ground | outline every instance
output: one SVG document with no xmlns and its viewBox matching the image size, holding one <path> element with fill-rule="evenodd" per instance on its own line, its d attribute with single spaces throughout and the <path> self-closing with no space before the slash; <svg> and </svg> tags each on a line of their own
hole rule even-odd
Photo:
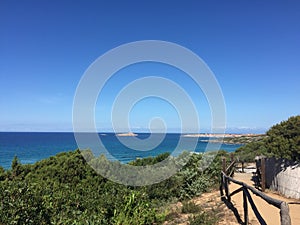
<svg viewBox="0 0 300 225">
<path fill-rule="evenodd" d="M 208 193 L 204 193 L 199 197 L 194 198 L 190 201 L 192 201 L 197 205 L 201 206 L 202 209 L 209 212 L 213 211 L 215 215 L 219 220 L 217 224 L 220 225 L 234 225 L 238 224 L 234 215 L 231 210 L 227 208 L 227 206 L 222 202 L 220 197 L 220 193 L 217 189 Z M 171 210 L 174 216 L 164 223 L 164 225 L 187 225 L 189 224 L 188 219 L 194 214 L 187 214 L 181 213 L 182 206 L 182 202 L 177 202 L 179 203 L 171 205 Z"/>
<path fill-rule="evenodd" d="M 199 197 L 193 198 L 192 201 L 197 205 L 201 206 L 201 209 L 205 211 L 212 212 L 215 217 L 218 218 L 217 225 L 236 225 L 240 224 L 232 210 L 230 210 L 220 198 L 220 193 L 217 189 L 208 193 L 204 193 Z M 267 203 L 259 197 L 251 193 L 254 202 L 262 216 L 265 220 L 268 225 L 280 225 L 280 217 L 279 210 L 273 206 Z M 295 204 L 289 204 L 291 221 L 292 225 L 296 225 L 300 224 L 300 200 L 290 199 L 283 197 L 276 193 L 267 190 L 265 193 L 270 197 L 284 201 L 288 203 L 297 203 Z M 189 225 L 188 218 L 194 214 L 187 214 L 181 213 L 182 205 L 183 203 L 179 202 L 170 206 L 170 210 L 172 215 L 169 220 L 164 223 L 164 225 L 173 225 L 177 224 L 182 225 Z M 241 192 L 232 197 L 232 202 L 233 206 L 237 209 L 239 215 L 243 220 L 243 199 L 242 192 Z M 252 177 L 252 173 L 235 173 L 234 179 L 241 181 L 249 185 L 253 185 Z M 255 225 L 259 224 L 248 202 L 249 214 L 249 225 Z M 241 187 L 233 183 L 232 182 L 229 186 L 230 193 L 231 192 Z"/>
</svg>

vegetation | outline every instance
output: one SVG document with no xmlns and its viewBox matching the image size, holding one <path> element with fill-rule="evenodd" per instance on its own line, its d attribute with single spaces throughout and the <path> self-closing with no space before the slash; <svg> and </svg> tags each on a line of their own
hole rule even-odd
<svg viewBox="0 0 300 225">
<path fill-rule="evenodd" d="M 196 213 L 200 211 L 201 209 L 202 208 L 198 205 L 197 205 L 192 201 L 184 201 L 182 204 L 182 213 Z"/>
<path fill-rule="evenodd" d="M 213 215 L 210 214 L 205 212 L 202 212 L 198 214 L 189 218 L 189 224 L 192 225 L 213 225 L 215 224 L 217 220 L 216 219 Z"/>
<path fill-rule="evenodd" d="M 249 135 L 244 135 L 233 137 L 225 137 L 223 138 L 223 142 L 229 144 L 245 144 L 253 142 L 256 142 L 262 140 L 265 136 L 266 135 L 258 134 L 250 134 L 252 135 L 247 134 Z"/>
<path fill-rule="evenodd" d="M 150 186 L 138 187 L 125 186 L 110 181 L 99 175 L 87 164 L 80 151 L 77 151 L 62 153 L 31 165 L 22 165 L 16 156 L 12 163 L 12 169 L 7 171 L 0 167 L 0 224 L 120 224 L 124 225 L 151 224 L 161 224 L 168 215 L 165 205 L 172 201 L 189 199 L 202 193 L 217 185 L 221 168 L 220 157 L 227 154 L 221 151 L 208 168 L 202 170 L 203 160 L 203 154 L 193 154 L 187 164 L 175 175 L 164 181 Z M 167 158 L 170 154 L 163 154 L 153 158 L 139 159 L 129 164 L 133 165 L 146 165 L 153 164 Z M 201 216 L 208 221 L 205 213 Z M 87 150 L 84 154 L 91 154 Z"/>
<path fill-rule="evenodd" d="M 262 139 L 258 141 L 249 143 L 244 146 L 240 147 L 236 152 L 241 161 L 253 161 L 255 156 L 259 155 L 272 156 L 280 158 L 285 158 L 295 160 L 300 160 L 300 116 L 293 116 L 287 120 L 273 126 L 266 132 L 266 136 Z"/>
</svg>

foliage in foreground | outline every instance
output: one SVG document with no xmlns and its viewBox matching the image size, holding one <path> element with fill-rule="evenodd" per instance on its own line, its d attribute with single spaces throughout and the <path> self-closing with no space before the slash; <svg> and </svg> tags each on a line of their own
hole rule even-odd
<svg viewBox="0 0 300 225">
<path fill-rule="evenodd" d="M 192 201 L 184 201 L 182 204 L 182 213 L 196 213 L 200 211 L 201 209 L 202 208 L 198 205 L 197 205 Z"/>
<path fill-rule="evenodd" d="M 236 152 L 238 157 L 243 161 L 253 161 L 256 155 L 274 156 L 278 158 L 285 158 L 295 160 L 300 160 L 300 115 L 291 117 L 287 120 L 273 126 L 266 132 L 266 137 L 262 140 L 246 144 L 246 145 L 239 148 Z"/>
<path fill-rule="evenodd" d="M 204 212 L 202 212 L 189 218 L 189 224 L 192 225 L 213 225 L 215 224 L 217 220 L 213 216 L 208 213 Z"/>
<path fill-rule="evenodd" d="M 193 154 L 187 164 L 174 176 L 160 183 L 144 187 L 133 187 L 121 185 L 110 181 L 97 174 L 86 162 L 79 150 L 72 152 L 62 153 L 31 165 L 22 165 L 16 157 L 13 161 L 11 170 L 5 171 L 0 166 L 0 224 L 120 224 L 124 225 L 129 224 L 133 225 L 144 224 L 159 224 L 163 222 L 167 213 L 163 207 L 172 200 L 191 198 L 195 195 L 199 195 L 218 183 L 220 167 L 220 156 L 226 153 L 220 152 L 208 168 L 202 169 L 203 162 L 201 154 Z M 131 165 L 144 165 L 158 162 L 168 157 L 168 153 L 152 159 L 140 159 Z"/>
</svg>

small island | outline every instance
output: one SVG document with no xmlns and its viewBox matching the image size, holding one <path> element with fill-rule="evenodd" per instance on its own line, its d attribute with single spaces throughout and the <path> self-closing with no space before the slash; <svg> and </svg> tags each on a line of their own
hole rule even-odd
<svg viewBox="0 0 300 225">
<path fill-rule="evenodd" d="M 129 133 L 120 133 L 116 134 L 116 136 L 125 137 L 131 137 L 138 136 L 138 135 L 132 132 L 127 132 Z"/>
</svg>

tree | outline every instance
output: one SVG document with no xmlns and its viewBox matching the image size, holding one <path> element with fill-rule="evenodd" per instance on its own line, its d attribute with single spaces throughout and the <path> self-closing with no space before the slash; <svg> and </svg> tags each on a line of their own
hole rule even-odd
<svg viewBox="0 0 300 225">
<path fill-rule="evenodd" d="M 266 138 L 256 142 L 249 143 L 243 146 L 236 151 L 237 155 L 242 159 L 246 161 L 253 161 L 254 157 L 257 155 L 273 156 L 281 158 L 285 158 L 295 160 L 300 160 L 300 115 L 294 116 L 285 121 L 283 121 L 271 127 L 266 133 Z"/>
<path fill-rule="evenodd" d="M 300 116 L 293 116 L 287 120 L 273 126 L 266 133 L 268 137 L 265 142 L 265 145 L 269 152 L 273 153 L 276 156 L 296 160 L 300 160 Z"/>
<path fill-rule="evenodd" d="M 11 168 L 12 166 L 12 173 L 15 178 L 17 176 L 20 175 L 21 171 L 21 164 L 17 156 L 14 156 L 13 160 L 12 161 Z"/>
<path fill-rule="evenodd" d="M 4 171 L 3 167 L 0 166 L 0 182 L 3 180 L 5 180 L 6 174 L 5 173 L 5 169 Z"/>
</svg>

